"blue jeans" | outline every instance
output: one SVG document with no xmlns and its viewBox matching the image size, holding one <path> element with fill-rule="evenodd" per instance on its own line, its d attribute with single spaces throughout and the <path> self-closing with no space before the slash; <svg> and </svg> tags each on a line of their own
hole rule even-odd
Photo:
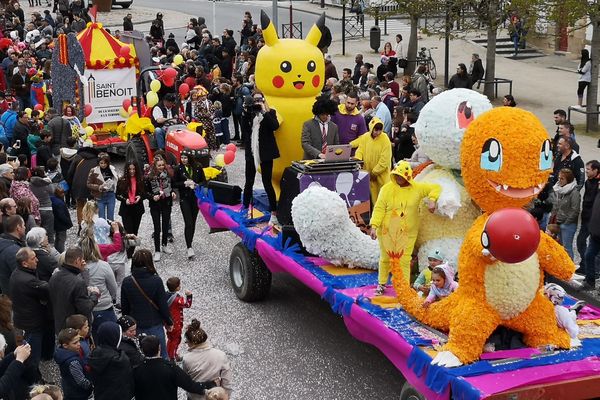
<svg viewBox="0 0 600 400">
<path fill-rule="evenodd" d="M 109 307 L 111 308 L 105 310 L 99 311 L 92 311 L 93 318 L 93 322 L 91 327 L 93 339 L 97 340 L 97 333 L 99 328 L 101 324 L 108 321 L 117 322 L 117 318 L 115 313 L 113 307 Z"/>
<path fill-rule="evenodd" d="M 560 224 L 560 239 L 563 246 L 572 260 L 573 260 L 573 242 L 576 230 L 577 230 L 577 224 Z"/>
<path fill-rule="evenodd" d="M 596 271 L 598 270 L 597 263 L 597 257 L 600 252 L 600 239 L 594 237 L 590 235 L 588 244 L 585 255 L 585 266 L 586 282 L 593 286 L 595 286 Z"/>
<path fill-rule="evenodd" d="M 165 330 L 164 326 L 159 325 L 148 328 L 137 328 L 138 334 L 143 333 L 147 335 L 151 335 L 155 336 L 159 339 L 160 343 L 160 347 L 161 357 L 166 360 L 170 360 L 167 353 L 167 348 Z"/>
<path fill-rule="evenodd" d="M 165 149 L 166 139 L 166 131 L 165 129 L 160 127 L 156 127 L 155 130 L 154 134 L 156 139 L 157 147 L 160 149 Z"/>
<path fill-rule="evenodd" d="M 221 143 L 226 145 L 230 143 L 230 138 L 229 119 L 227 118 L 222 118 L 221 123 L 221 129 L 223 134 L 221 137 Z"/>
<path fill-rule="evenodd" d="M 97 204 L 99 208 L 99 217 L 105 219 L 112 221 L 114 220 L 114 214 L 116 199 L 115 192 L 105 192 L 101 195 L 100 199 L 97 200 Z"/>
<path fill-rule="evenodd" d="M 31 348 L 31 354 L 29 358 L 29 362 L 37 368 L 41 360 L 42 354 L 42 347 L 44 332 L 42 331 L 29 332 L 25 331 L 23 336 L 26 341 L 30 344 Z"/>
</svg>

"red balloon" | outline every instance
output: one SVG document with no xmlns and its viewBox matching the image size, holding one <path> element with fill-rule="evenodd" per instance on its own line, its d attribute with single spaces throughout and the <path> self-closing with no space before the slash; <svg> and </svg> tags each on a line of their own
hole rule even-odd
<svg viewBox="0 0 600 400">
<path fill-rule="evenodd" d="M 176 70 L 173 68 L 167 68 L 164 73 L 165 78 L 168 78 L 175 79 L 177 75 L 177 70 Z"/>
<path fill-rule="evenodd" d="M 84 109 L 84 113 L 87 118 L 91 113 L 92 113 L 93 109 L 92 105 L 88 103 L 89 104 L 85 104 Z"/>
<path fill-rule="evenodd" d="M 131 48 L 127 45 L 125 45 L 120 48 L 119 54 L 121 57 L 128 58 L 130 55 Z"/>
<path fill-rule="evenodd" d="M 175 81 L 174 79 L 170 78 L 169 78 L 165 76 L 163 79 L 163 81 L 164 85 L 168 87 L 172 87 L 174 85 Z"/>
<path fill-rule="evenodd" d="M 38 103 L 38 105 L 37 103 L 34 107 L 34 110 L 42 111 L 44 108 L 44 106 L 43 105 Z"/>
<path fill-rule="evenodd" d="M 131 99 L 128 98 L 123 100 L 122 105 L 123 109 L 128 110 L 131 105 Z"/>
<path fill-rule="evenodd" d="M 196 79 L 191 77 L 187 77 L 184 81 L 189 87 L 194 87 L 196 84 Z"/>
<path fill-rule="evenodd" d="M 492 256 L 501 261 L 507 263 L 519 263 L 529 258 L 537 251 L 540 240 L 540 229 L 537 222 L 530 213 L 522 209 L 516 208 L 505 208 L 492 213 L 486 222 L 481 237 L 481 242 L 484 248 L 488 250 Z"/>
<path fill-rule="evenodd" d="M 190 89 L 189 85 L 185 83 L 182 83 L 179 87 L 178 92 L 179 90 L 180 95 L 184 97 L 189 93 Z"/>
<path fill-rule="evenodd" d="M 224 155 L 224 161 L 226 165 L 231 164 L 235 159 L 235 152 L 231 151 L 226 151 L 226 153 Z"/>
<path fill-rule="evenodd" d="M 229 151 L 231 151 L 235 153 L 237 149 L 236 145 L 234 143 L 230 143 L 226 146 L 226 150 Z"/>
</svg>

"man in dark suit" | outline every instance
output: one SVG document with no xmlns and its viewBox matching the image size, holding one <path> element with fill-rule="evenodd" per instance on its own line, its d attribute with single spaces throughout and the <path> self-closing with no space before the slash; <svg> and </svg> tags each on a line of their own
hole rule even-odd
<svg viewBox="0 0 600 400">
<path fill-rule="evenodd" d="M 334 114 L 337 110 L 336 103 L 327 98 L 322 96 L 317 99 L 313 105 L 312 111 L 315 117 L 305 122 L 302 129 L 302 145 L 304 152 L 304 159 L 311 159 L 324 158 L 327 145 L 335 145 L 339 144 L 339 135 L 337 125 L 330 120 L 330 116 Z"/>
</svg>

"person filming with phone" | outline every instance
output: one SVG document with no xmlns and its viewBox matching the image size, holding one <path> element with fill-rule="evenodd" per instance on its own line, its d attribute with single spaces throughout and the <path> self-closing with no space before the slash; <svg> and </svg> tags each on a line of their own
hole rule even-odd
<svg viewBox="0 0 600 400">
<path fill-rule="evenodd" d="M 272 181 L 273 160 L 278 159 L 280 155 L 275 136 L 275 131 L 280 127 L 275 110 L 270 108 L 262 93 L 256 92 L 253 97 L 247 96 L 244 100 L 244 110 L 242 115 L 243 129 L 251 134 L 243 135 L 245 141 L 244 145 L 247 150 L 245 154 L 245 180 L 243 200 L 244 209 L 248 209 L 252 199 L 253 187 L 257 169 L 260 165 L 262 180 L 269 202 L 269 211 L 271 212 L 270 225 L 279 225 L 276 215 L 277 204 L 276 196 Z"/>
<path fill-rule="evenodd" d="M 30 162 L 31 152 L 27 140 L 28 135 L 31 133 L 31 128 L 30 119 L 27 113 L 23 111 L 19 111 L 17 114 L 17 121 L 14 128 L 13 133 L 13 141 L 11 145 L 15 151 L 16 156 L 23 154 L 27 157 L 29 167 Z"/>
</svg>

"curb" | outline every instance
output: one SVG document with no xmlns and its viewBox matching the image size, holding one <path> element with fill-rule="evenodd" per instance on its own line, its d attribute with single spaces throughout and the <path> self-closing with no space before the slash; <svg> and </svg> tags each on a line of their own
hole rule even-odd
<svg viewBox="0 0 600 400">
<path fill-rule="evenodd" d="M 570 68 L 558 66 L 550 66 L 547 68 L 551 69 L 554 69 L 559 70 L 576 74 L 577 72 Z"/>
</svg>

